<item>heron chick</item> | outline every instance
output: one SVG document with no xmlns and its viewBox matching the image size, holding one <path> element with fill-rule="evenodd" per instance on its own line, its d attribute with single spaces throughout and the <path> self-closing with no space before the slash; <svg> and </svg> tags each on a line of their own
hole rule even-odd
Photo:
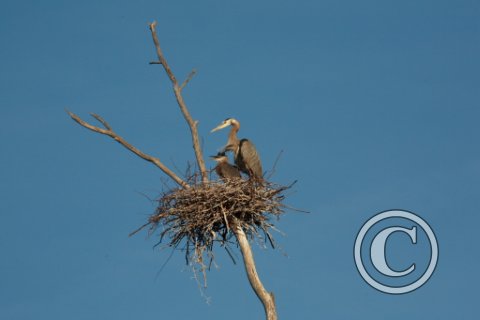
<svg viewBox="0 0 480 320">
<path fill-rule="evenodd" d="M 237 133 L 240 128 L 240 124 L 238 120 L 231 118 L 227 118 L 219 125 L 210 132 L 213 132 L 231 126 L 232 127 L 229 134 L 226 146 L 223 148 L 222 152 L 231 151 L 234 153 L 234 160 L 237 167 L 243 172 L 247 174 L 252 178 L 261 181 L 263 180 L 263 173 L 260 158 L 253 143 L 247 139 L 238 140 Z"/>
<path fill-rule="evenodd" d="M 223 181 L 226 181 L 230 179 L 238 179 L 242 178 L 240 172 L 236 166 L 232 165 L 228 162 L 228 158 L 223 151 L 219 153 L 215 156 L 211 156 L 212 159 L 217 162 L 217 164 L 215 168 L 215 170 L 218 176 L 222 178 Z"/>
</svg>

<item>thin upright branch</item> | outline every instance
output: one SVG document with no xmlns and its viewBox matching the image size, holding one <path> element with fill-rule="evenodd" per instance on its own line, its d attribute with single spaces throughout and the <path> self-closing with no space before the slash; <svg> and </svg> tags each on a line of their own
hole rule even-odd
<svg viewBox="0 0 480 320">
<path fill-rule="evenodd" d="M 234 227 L 234 232 L 239 243 L 243 258 L 245 267 L 250 284 L 257 296 L 261 301 L 264 307 L 265 312 L 267 320 L 277 320 L 277 316 L 275 303 L 274 296 L 272 292 L 268 292 L 264 287 L 257 273 L 255 263 L 252 252 L 251 247 L 246 235 L 241 226 L 238 225 Z"/>
<path fill-rule="evenodd" d="M 202 177 L 203 187 L 209 188 L 208 174 L 203 157 L 198 136 L 197 126 L 198 122 L 193 120 L 188 110 L 181 93 L 184 88 L 194 76 L 196 71 L 194 70 L 189 74 L 184 82 L 180 84 L 174 75 L 165 58 L 161 49 L 155 28 L 157 23 L 154 22 L 149 25 L 158 58 L 158 61 L 151 62 L 151 64 L 161 64 L 168 76 L 173 86 L 173 90 L 178 104 L 184 117 L 190 128 L 194 150 L 200 172 Z M 261 282 L 257 273 L 250 244 L 245 233 L 244 229 L 241 224 L 235 223 L 228 223 L 228 218 L 223 211 L 220 221 L 225 221 L 225 225 L 226 231 L 232 231 L 236 238 L 241 250 L 246 271 L 249 281 L 255 293 L 262 303 L 264 307 L 267 320 L 277 320 L 277 315 L 273 293 L 267 291 Z M 195 192 L 198 186 L 190 186 L 187 182 L 183 180 L 167 167 L 157 158 L 146 154 L 130 144 L 113 131 L 112 127 L 99 115 L 91 114 L 103 127 L 97 127 L 86 122 L 76 115 L 67 110 L 68 113 L 72 119 L 82 126 L 92 131 L 109 136 L 129 150 L 145 160 L 151 162 L 159 168 L 184 189 L 177 189 L 184 192 L 191 191 Z M 198 220 L 199 214 L 203 215 L 210 214 L 207 218 L 211 216 L 213 206 L 207 206 L 201 210 L 187 210 L 188 213 L 194 213 L 194 221 Z M 149 222 L 136 230 L 132 234 L 137 232 L 146 226 L 157 223 L 161 219 L 162 215 L 169 214 L 169 210 L 161 210 L 159 215 L 150 218 Z M 198 262 L 204 267 L 202 251 L 200 246 L 195 242 L 194 249 L 201 250 L 194 253 Z M 178 233 L 171 241 L 174 244 L 178 244 L 181 239 L 181 232 L 179 237 Z M 254 212 L 258 214 L 272 211 L 259 209 Z M 190 247 L 187 246 L 186 258 L 190 256 L 189 251 Z M 164 236 L 168 229 L 162 232 L 161 239 Z M 280 192 L 286 188 L 278 189 L 276 192 Z M 200 270 L 205 273 L 205 267 Z M 207 226 L 212 225 L 209 220 Z M 192 197 L 183 197 L 188 200 Z M 275 196 L 275 192 L 269 196 Z M 197 237 L 196 240 L 205 237 Z M 259 220 L 261 225 L 263 220 Z M 182 225 L 186 225 L 183 220 Z M 250 204 L 250 198 L 248 198 Z"/>
<path fill-rule="evenodd" d="M 89 124 L 73 113 L 67 110 L 67 112 L 73 120 L 82 126 L 92 131 L 105 135 L 109 136 L 129 150 L 145 160 L 151 162 L 159 168 L 166 174 L 174 180 L 179 185 L 184 188 L 189 188 L 190 186 L 167 167 L 157 158 L 146 154 L 141 151 L 126 141 L 120 136 L 113 131 L 111 127 L 103 118 L 96 114 L 90 114 L 105 127 L 105 129 Z"/>
<path fill-rule="evenodd" d="M 181 88 L 182 91 L 183 89 L 193 77 L 196 73 L 196 69 L 193 69 L 189 74 L 182 84 L 180 88 Z"/>
<path fill-rule="evenodd" d="M 266 178 L 267 178 L 267 180 L 271 178 L 275 172 L 276 171 L 276 167 L 279 160 L 283 153 L 283 150 L 281 150 L 277 156 L 272 168 L 272 169 L 269 174 L 268 174 Z"/>
<path fill-rule="evenodd" d="M 208 176 L 200 145 L 198 135 L 197 127 L 198 121 L 193 120 L 187 108 L 184 100 L 181 94 L 183 88 L 190 80 L 194 73 L 189 76 L 181 86 L 173 73 L 173 72 L 168 64 L 162 51 L 160 45 L 156 31 L 156 20 L 149 25 L 158 58 L 158 64 L 162 65 L 170 80 L 173 86 L 173 90 L 178 104 L 186 121 L 190 128 L 196 159 L 202 176 L 202 180 L 204 183 L 208 182 Z"/>
</svg>

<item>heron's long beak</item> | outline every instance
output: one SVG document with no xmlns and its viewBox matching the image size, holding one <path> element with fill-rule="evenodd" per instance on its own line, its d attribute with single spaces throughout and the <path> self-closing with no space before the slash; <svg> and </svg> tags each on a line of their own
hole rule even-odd
<svg viewBox="0 0 480 320">
<path fill-rule="evenodd" d="M 211 159 L 216 162 L 220 162 L 221 161 L 221 157 L 217 156 L 210 156 Z"/>
<path fill-rule="evenodd" d="M 226 123 L 223 123 L 221 124 L 215 128 L 211 130 L 211 134 L 212 133 L 219 130 L 224 128 L 228 126 L 230 124 Z"/>
</svg>

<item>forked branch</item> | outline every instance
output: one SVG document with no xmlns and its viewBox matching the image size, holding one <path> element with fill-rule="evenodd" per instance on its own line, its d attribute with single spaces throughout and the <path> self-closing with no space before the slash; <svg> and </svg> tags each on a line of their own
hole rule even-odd
<svg viewBox="0 0 480 320">
<path fill-rule="evenodd" d="M 158 58 L 158 61 L 153 64 L 161 64 L 163 67 L 173 85 L 173 90 L 178 104 L 184 117 L 190 128 L 196 159 L 202 176 L 202 180 L 204 183 L 208 182 L 208 176 L 200 145 L 198 135 L 197 125 L 198 121 L 193 120 L 187 108 L 184 100 L 181 94 L 182 90 L 195 74 L 195 71 L 192 71 L 185 81 L 180 85 L 167 62 L 161 49 L 156 30 L 156 20 L 149 25 Z"/>
<path fill-rule="evenodd" d="M 134 153 L 138 156 L 152 163 L 162 170 L 166 174 L 172 178 L 175 182 L 184 188 L 189 188 L 190 186 L 167 167 L 157 158 L 144 153 L 126 141 L 120 136 L 113 131 L 111 127 L 103 118 L 96 114 L 91 114 L 91 116 L 101 123 L 104 127 L 104 129 L 90 124 L 83 120 L 79 117 L 73 113 L 67 110 L 68 113 L 72 119 L 82 126 L 92 131 L 105 135 L 109 136 L 129 150 Z"/>
<path fill-rule="evenodd" d="M 184 82 L 180 84 L 174 75 L 167 62 L 160 47 L 156 31 L 156 21 L 149 25 L 158 58 L 158 61 L 151 62 L 151 64 L 161 64 L 168 76 L 173 86 L 173 90 L 178 104 L 184 117 L 190 128 L 194 150 L 200 172 L 202 176 L 203 187 L 211 187 L 208 183 L 208 176 L 199 141 L 197 127 L 198 121 L 193 120 L 182 97 L 181 93 L 184 88 L 194 76 L 196 71 L 194 70 L 190 73 Z M 244 231 L 241 225 L 229 225 L 224 213 L 221 219 L 225 218 L 226 228 L 234 233 L 241 250 L 246 271 L 251 286 L 262 303 L 264 307 L 267 320 L 277 320 L 277 315 L 273 293 L 267 291 L 261 282 L 257 273 L 250 244 Z M 182 187 L 181 191 L 195 190 L 198 186 L 191 186 L 179 177 L 167 167 L 157 158 L 144 153 L 124 140 L 124 139 L 114 132 L 111 126 L 101 117 L 95 114 L 91 114 L 96 120 L 100 122 L 103 128 L 89 124 L 76 115 L 67 110 L 68 113 L 72 119 L 82 126 L 92 131 L 109 136 L 129 150 L 145 160 L 151 162 L 155 165 Z M 150 221 L 141 228 L 150 224 L 156 220 L 148 220 Z M 170 211 L 161 211 L 161 214 L 165 214 Z"/>
<path fill-rule="evenodd" d="M 150 27 L 158 58 L 158 64 L 162 65 L 172 83 L 174 92 L 179 106 L 186 120 L 190 127 L 195 153 L 202 176 L 203 183 L 208 181 L 207 173 L 198 138 L 197 126 L 197 122 L 192 120 L 181 94 L 182 90 L 195 74 L 195 71 L 192 71 L 185 81 L 180 85 L 169 66 L 162 52 L 156 32 L 156 22 L 150 23 Z M 277 320 L 277 316 L 273 294 L 266 291 L 257 274 L 252 252 L 250 244 L 242 228 L 239 226 L 234 229 L 234 233 L 239 243 L 243 258 L 247 275 L 250 283 L 256 294 L 263 304 L 266 314 L 267 320 Z"/>
</svg>

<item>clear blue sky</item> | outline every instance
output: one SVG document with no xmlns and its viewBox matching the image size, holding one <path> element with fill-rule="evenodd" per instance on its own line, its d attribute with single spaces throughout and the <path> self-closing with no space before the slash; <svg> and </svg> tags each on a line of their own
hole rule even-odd
<svg viewBox="0 0 480 320">
<path fill-rule="evenodd" d="M 155 19 L 165 54 L 177 76 L 182 79 L 195 67 L 199 72 L 183 93 L 193 116 L 198 121 L 206 155 L 212 154 L 225 142 L 226 132 L 208 134 L 223 118 L 234 117 L 242 122 L 241 136 L 255 141 L 266 169 L 271 168 L 280 149 L 284 151 L 273 180 L 283 184 L 299 179 L 287 202 L 312 213 L 288 213 L 277 225 L 287 236 L 277 236 L 282 252 L 254 247 L 260 275 L 267 288 L 275 292 L 280 319 L 452 319 L 477 318 L 480 252 L 477 247 L 480 203 L 480 1 L 449 1 L 224 1 L 23 1 L 3 0 L 0 13 L 0 197 L 0 319 L 263 319 L 263 310 L 248 284 L 242 265 L 233 265 L 222 249 L 217 251 L 219 269 L 210 271 L 207 295 L 213 299 L 207 306 L 180 252 L 174 255 L 162 272 L 158 272 L 171 252 L 152 249 L 156 241 L 142 233 L 130 239 L 127 235 L 153 213 L 154 205 L 144 195 L 154 199 L 161 192 L 164 175 L 154 166 L 138 158 L 108 138 L 86 131 L 67 117 L 65 107 L 85 118 L 93 111 L 105 117 L 119 134 L 146 152 L 161 158 L 166 164 L 181 171 L 194 159 L 188 130 L 175 102 L 168 79 L 158 66 L 147 65 L 155 57 L 147 23 Z M 415 292 L 399 296 L 384 295 L 365 284 L 356 271 L 352 256 L 354 239 L 361 225 L 376 212 L 393 208 L 408 209 L 420 215 L 432 225 L 440 244 L 440 261 L 431 281 Z"/>
</svg>

